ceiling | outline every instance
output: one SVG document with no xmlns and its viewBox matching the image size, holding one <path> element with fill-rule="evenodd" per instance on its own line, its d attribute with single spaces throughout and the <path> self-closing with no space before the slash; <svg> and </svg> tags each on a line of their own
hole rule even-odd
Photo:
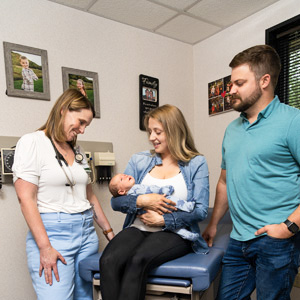
<svg viewBox="0 0 300 300">
<path fill-rule="evenodd" d="M 193 45 L 209 37 L 241 20 L 280 0 L 47 0 L 49 1 L 64 5 L 95 15 L 112 20 L 167 37 Z"/>
</svg>

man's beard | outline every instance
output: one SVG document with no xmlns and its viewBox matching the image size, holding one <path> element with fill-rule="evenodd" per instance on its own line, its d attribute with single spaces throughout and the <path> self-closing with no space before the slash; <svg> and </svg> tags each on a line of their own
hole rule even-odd
<svg viewBox="0 0 300 300">
<path fill-rule="evenodd" d="M 261 96 L 262 94 L 262 92 L 260 88 L 257 83 L 256 88 L 250 96 L 242 100 L 241 97 L 240 97 L 236 95 L 232 95 L 231 105 L 233 109 L 239 112 L 243 112 L 247 110 L 256 103 Z M 240 103 L 234 103 L 234 99 L 240 99 Z"/>
</svg>

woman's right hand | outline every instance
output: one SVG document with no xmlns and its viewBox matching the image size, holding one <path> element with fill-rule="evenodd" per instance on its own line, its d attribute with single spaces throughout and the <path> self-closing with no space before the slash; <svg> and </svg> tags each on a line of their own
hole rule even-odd
<svg viewBox="0 0 300 300">
<path fill-rule="evenodd" d="M 146 210 L 151 210 L 156 212 L 162 215 L 165 213 L 169 213 L 174 210 L 177 210 L 176 206 L 175 208 L 176 203 L 166 198 L 165 195 L 155 194 L 146 194 L 142 195 L 139 195 L 137 199 L 136 204 L 138 208 L 142 208 Z"/>
<path fill-rule="evenodd" d="M 40 251 L 40 262 L 39 275 L 41 278 L 43 269 L 46 283 L 52 285 L 53 282 L 52 277 L 52 269 L 53 271 L 57 282 L 59 282 L 59 276 L 57 266 L 57 262 L 58 258 L 63 264 L 67 264 L 63 256 L 55 249 L 51 246 L 43 250 L 42 248 Z"/>
</svg>

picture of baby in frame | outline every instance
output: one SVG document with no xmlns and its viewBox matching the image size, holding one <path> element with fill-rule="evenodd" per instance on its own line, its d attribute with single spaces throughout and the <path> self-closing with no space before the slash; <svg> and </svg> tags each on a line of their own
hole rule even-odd
<svg viewBox="0 0 300 300">
<path fill-rule="evenodd" d="M 43 93 L 43 82 L 42 69 L 41 56 L 35 55 L 28 53 L 12 51 L 11 55 L 13 70 L 13 76 L 14 88 L 17 89 L 32 92 L 38 92 Z"/>
</svg>

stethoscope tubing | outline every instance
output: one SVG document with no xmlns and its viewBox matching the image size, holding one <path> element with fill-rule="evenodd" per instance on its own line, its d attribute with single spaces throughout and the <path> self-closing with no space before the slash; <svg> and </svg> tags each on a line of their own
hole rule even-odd
<svg viewBox="0 0 300 300">
<path fill-rule="evenodd" d="M 56 155 L 55 157 L 63 171 L 65 175 L 68 182 L 69 183 L 65 185 L 67 186 L 71 186 L 71 187 L 75 186 L 76 183 L 72 177 L 73 181 L 73 182 L 71 181 L 64 168 L 62 162 L 63 161 L 66 167 L 70 167 L 69 166 L 67 162 L 61 153 L 59 152 L 51 138 L 50 139 L 51 143 L 54 149 Z M 75 157 L 75 161 L 78 163 L 82 163 L 83 159 L 83 155 L 78 151 L 77 151 L 70 145 L 74 153 Z"/>
</svg>

